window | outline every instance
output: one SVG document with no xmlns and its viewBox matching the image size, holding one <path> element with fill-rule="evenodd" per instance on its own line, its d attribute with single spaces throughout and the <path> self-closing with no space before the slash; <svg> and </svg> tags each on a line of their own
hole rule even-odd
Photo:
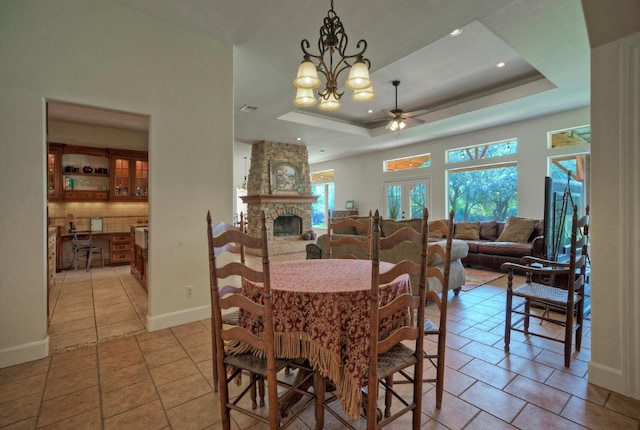
<svg viewBox="0 0 640 430">
<path fill-rule="evenodd" d="M 515 155 L 517 152 L 517 140 L 509 140 L 504 141 L 457 149 L 447 151 L 447 163 L 457 163 L 501 157 L 509 155 Z"/>
<path fill-rule="evenodd" d="M 422 168 L 426 167 L 431 166 L 431 154 L 422 154 L 419 155 L 390 160 L 385 160 L 383 166 L 383 171 L 386 172 L 406 170 Z"/>
<path fill-rule="evenodd" d="M 312 205 L 312 228 L 326 228 L 326 215 L 328 210 L 333 211 L 335 206 L 335 195 L 334 170 L 328 170 L 312 173 L 311 174 L 311 189 L 312 195 L 320 197 Z"/>
<path fill-rule="evenodd" d="M 422 216 L 423 207 L 430 207 L 429 194 L 429 189 L 430 183 L 428 177 L 423 179 L 410 180 L 385 183 L 385 204 L 384 217 L 391 219 L 398 220 L 406 218 L 418 218 Z"/>
<path fill-rule="evenodd" d="M 549 133 L 549 148 L 559 148 L 568 146 L 572 146 L 591 143 L 591 138 L 590 125 L 569 129 L 557 131 Z"/>
<path fill-rule="evenodd" d="M 448 210 L 454 210 L 456 221 L 488 221 L 493 220 L 504 221 L 511 215 L 517 215 L 517 165 L 515 161 L 505 161 L 504 157 L 515 155 L 517 151 L 517 140 L 514 139 L 492 143 L 454 149 L 447 152 L 447 159 L 449 164 L 464 163 L 465 167 L 447 169 L 448 182 Z"/>
</svg>

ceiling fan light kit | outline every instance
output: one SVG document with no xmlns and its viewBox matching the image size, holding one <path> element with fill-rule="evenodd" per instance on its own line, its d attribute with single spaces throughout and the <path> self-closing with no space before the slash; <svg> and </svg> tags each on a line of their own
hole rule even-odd
<svg viewBox="0 0 640 430">
<path fill-rule="evenodd" d="M 308 102 L 309 92 L 301 92 L 301 90 L 309 90 L 313 94 L 312 90 L 320 87 L 321 83 L 318 73 L 319 72 L 325 77 L 325 87 L 317 92 L 321 100 L 319 106 L 320 110 L 331 111 L 339 109 L 341 105 L 340 98 L 345 93 L 339 91 L 338 78 L 344 70 L 349 69 L 349 74 L 344 84 L 347 89 L 354 90 L 352 100 L 360 102 L 369 101 L 375 98 L 369 73 L 370 61 L 362 56 L 367 48 L 367 43 L 363 38 L 357 42 L 356 47 L 359 51 L 352 55 L 346 55 L 345 51 L 348 43 L 348 39 L 341 21 L 335 12 L 332 0 L 331 7 L 320 30 L 320 37 L 318 41 L 319 54 L 315 55 L 309 52 L 310 44 L 306 38 L 301 41 L 301 47 L 304 54 L 303 60 L 299 66 L 297 75 L 293 83 L 298 90 L 293 104 L 300 107 L 308 107 L 316 104 Z"/>
</svg>

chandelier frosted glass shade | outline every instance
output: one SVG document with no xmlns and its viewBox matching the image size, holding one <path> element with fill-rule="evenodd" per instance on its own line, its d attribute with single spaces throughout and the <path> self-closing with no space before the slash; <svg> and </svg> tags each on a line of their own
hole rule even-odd
<svg viewBox="0 0 640 430">
<path fill-rule="evenodd" d="M 338 98 L 335 97 L 333 93 L 329 93 L 328 97 L 326 99 L 322 97 L 319 107 L 320 110 L 327 111 L 333 111 L 337 110 L 341 107 L 341 103 Z"/>
<path fill-rule="evenodd" d="M 320 87 L 321 82 L 318 76 L 317 69 L 315 65 L 310 61 L 307 60 L 302 62 L 299 66 L 297 75 L 294 81 L 294 85 L 296 88 L 313 89 Z"/>
<path fill-rule="evenodd" d="M 345 87 L 349 89 L 356 90 L 363 89 L 371 87 L 372 83 L 369 77 L 369 73 L 367 65 L 361 61 L 357 61 L 351 66 L 349 76 L 345 83 Z"/>
<path fill-rule="evenodd" d="M 352 100 L 358 102 L 365 102 L 373 100 L 375 98 L 375 94 L 373 90 L 372 85 L 368 87 L 363 89 L 358 89 L 354 90 L 354 92 L 351 97 Z"/>
<path fill-rule="evenodd" d="M 293 101 L 294 105 L 298 107 L 309 107 L 315 105 L 317 101 L 314 94 L 312 89 L 306 88 L 298 88 L 297 90 L 295 99 Z"/>
</svg>

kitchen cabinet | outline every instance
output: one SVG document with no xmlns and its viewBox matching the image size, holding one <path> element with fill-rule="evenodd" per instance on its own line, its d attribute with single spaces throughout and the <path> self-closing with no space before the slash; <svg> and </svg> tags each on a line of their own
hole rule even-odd
<svg viewBox="0 0 640 430">
<path fill-rule="evenodd" d="M 49 143 L 48 146 L 47 173 L 47 192 L 48 200 L 53 201 L 59 200 L 63 198 L 62 187 L 62 178 L 61 174 L 62 166 L 62 151 L 63 145 L 55 143 Z"/>
<path fill-rule="evenodd" d="M 119 234 L 114 234 L 111 239 L 110 260 L 110 265 L 127 264 L 131 263 L 132 255 L 132 244 L 131 235 L 127 233 L 121 233 Z"/>
<path fill-rule="evenodd" d="M 109 196 L 109 155 L 106 149 L 76 146 L 70 145 L 63 146 L 62 165 L 62 179 L 63 197 L 65 201 L 93 201 L 108 200 Z"/>
<path fill-rule="evenodd" d="M 148 201 L 148 153 L 143 151 L 112 150 L 111 155 L 111 169 L 112 171 L 110 185 L 110 199 L 116 201 Z"/>
<path fill-rule="evenodd" d="M 50 323 L 50 318 L 51 314 L 49 297 L 51 288 L 55 285 L 57 265 L 57 259 L 58 237 L 59 235 L 57 227 L 49 227 L 48 230 L 47 253 L 48 262 L 47 269 L 48 280 L 47 299 L 47 311 L 48 323 Z"/>
<path fill-rule="evenodd" d="M 130 236 L 133 244 L 133 250 L 130 268 L 131 273 L 136 277 L 145 290 L 147 290 L 147 280 L 146 276 L 147 270 L 147 265 L 148 227 L 139 227 L 135 225 L 131 225 L 131 232 Z"/>
</svg>

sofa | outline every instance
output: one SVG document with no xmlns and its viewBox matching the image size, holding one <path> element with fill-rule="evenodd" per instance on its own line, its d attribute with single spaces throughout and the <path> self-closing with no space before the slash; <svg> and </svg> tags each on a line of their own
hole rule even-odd
<svg viewBox="0 0 640 430">
<path fill-rule="evenodd" d="M 500 271 L 500 266 L 506 262 L 512 262 L 519 263 L 524 256 L 531 256 L 542 258 L 544 253 L 544 222 L 540 220 L 510 216 L 506 222 L 489 221 L 485 222 L 459 222 L 454 224 L 454 239 L 463 240 L 468 246 L 468 254 L 462 258 L 462 263 L 465 267 L 476 266 Z"/>
<path fill-rule="evenodd" d="M 465 274 L 462 259 L 467 255 L 468 247 L 464 240 L 453 239 L 452 244 L 449 286 L 456 296 L 465 282 Z M 415 261 L 419 260 L 419 249 L 415 244 L 406 242 L 390 250 L 381 250 L 380 260 L 396 263 L 406 259 Z M 383 219 L 381 223 L 381 236 L 388 236 L 403 227 L 408 226 L 418 231 L 421 226 L 421 219 L 415 219 L 398 221 Z M 307 258 L 327 258 L 328 238 L 327 234 L 319 235 L 316 244 L 307 245 Z M 332 257 L 337 258 L 345 254 L 352 254 L 359 258 L 366 258 L 364 248 L 346 244 L 332 249 Z M 346 235 L 356 236 L 364 241 L 367 237 L 367 231 L 356 231 L 354 227 L 349 226 L 339 230 L 334 230 L 334 235 L 339 237 Z M 429 289 L 434 291 L 441 292 L 442 286 L 436 278 L 429 278 Z M 428 265 L 442 265 L 442 260 L 439 255 L 430 255 Z M 436 234 L 429 238 L 430 242 L 444 240 L 442 235 Z M 411 279 L 411 285 L 417 293 L 418 279 Z M 368 217 L 356 217 L 365 221 Z"/>
</svg>

